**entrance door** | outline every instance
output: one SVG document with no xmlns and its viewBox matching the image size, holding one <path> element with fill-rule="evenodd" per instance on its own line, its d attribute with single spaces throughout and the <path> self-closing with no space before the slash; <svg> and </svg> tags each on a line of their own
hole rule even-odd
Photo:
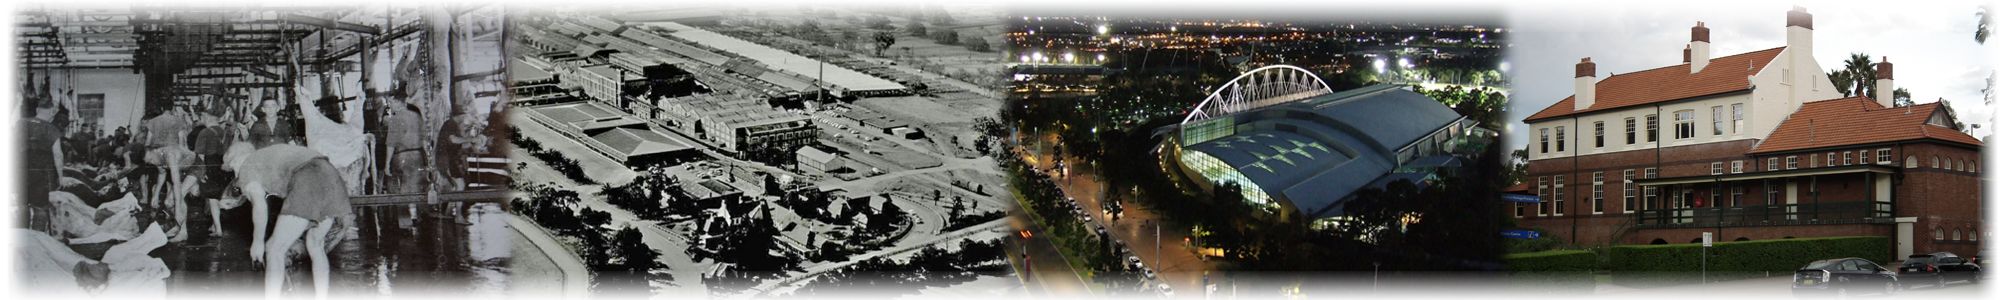
<svg viewBox="0 0 2000 300">
<path fill-rule="evenodd" d="M 1894 259 L 1902 259 L 1914 254 L 1913 246 L 1914 224 L 1914 218 L 1898 218 L 1897 222 L 1896 245 L 1897 253 Z"/>
<path fill-rule="evenodd" d="M 1675 218 L 1674 223 L 1687 223 L 1692 222 L 1693 211 L 1694 187 L 1690 185 L 1684 185 L 1676 188 L 1677 193 L 1672 206 Z"/>
<path fill-rule="evenodd" d="M 1796 182 L 1787 180 L 1785 188 L 1785 204 L 1787 204 L 1785 209 L 1786 213 L 1786 220 L 1793 221 L 1797 220 L 1797 207 L 1794 205 L 1798 204 L 1798 185 Z"/>
</svg>

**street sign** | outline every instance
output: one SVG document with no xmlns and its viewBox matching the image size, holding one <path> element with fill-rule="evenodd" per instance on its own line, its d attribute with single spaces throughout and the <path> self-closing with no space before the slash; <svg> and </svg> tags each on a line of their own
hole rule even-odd
<svg viewBox="0 0 2000 300">
<path fill-rule="evenodd" d="M 1713 232 L 1702 232 L 1702 241 L 1703 247 L 1701 250 L 1701 279 L 1703 284 L 1707 284 L 1706 270 L 1707 272 L 1707 265 L 1708 249 L 1713 247 Z"/>
<path fill-rule="evenodd" d="M 1510 194 L 1502 194 L 1502 200 L 1508 202 L 1531 203 L 1537 203 L 1541 202 L 1538 196 L 1534 195 Z"/>
<path fill-rule="evenodd" d="M 1518 229 L 1514 229 L 1510 230 L 1503 230 L 1502 234 L 1504 238 L 1523 239 L 1536 239 L 1540 237 L 1540 233 L 1538 231 Z"/>
</svg>

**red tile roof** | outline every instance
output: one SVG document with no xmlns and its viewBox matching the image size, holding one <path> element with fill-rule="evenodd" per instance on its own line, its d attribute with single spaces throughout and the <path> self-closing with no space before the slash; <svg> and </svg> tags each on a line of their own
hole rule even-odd
<svg viewBox="0 0 2000 300">
<path fill-rule="evenodd" d="M 1773 48 L 1712 59 L 1701 72 L 1690 74 L 1690 65 L 1686 63 L 1647 70 L 1608 76 L 1596 82 L 1597 95 L 1595 104 L 1581 111 L 1574 110 L 1574 95 L 1566 98 L 1524 119 L 1524 123 L 1588 112 L 1606 110 L 1746 90 L 1750 88 L 1749 77 L 1768 65 L 1785 47 Z"/>
<path fill-rule="evenodd" d="M 1925 122 L 1944 105 L 1940 103 L 1919 104 L 1907 107 L 1888 108 L 1867 97 L 1846 98 L 1805 103 L 1774 130 L 1770 135 L 1751 150 L 1750 154 L 1780 152 L 1819 148 L 1926 139 L 1931 139 L 1979 146 L 1982 142 L 1968 134 L 1947 127 L 1932 125 Z"/>
</svg>

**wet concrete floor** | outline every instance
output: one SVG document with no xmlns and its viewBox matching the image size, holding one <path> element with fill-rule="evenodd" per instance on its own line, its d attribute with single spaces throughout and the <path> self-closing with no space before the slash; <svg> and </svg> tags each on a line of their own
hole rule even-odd
<svg viewBox="0 0 2000 300">
<path fill-rule="evenodd" d="M 504 214 L 497 204 L 467 204 L 461 219 L 446 211 L 459 210 L 452 205 L 406 205 L 355 207 L 355 224 L 335 232 L 344 238 L 329 253 L 331 296 L 433 294 L 500 294 L 506 291 L 513 239 L 519 237 L 500 219 Z M 167 280 L 168 293 L 178 295 L 253 295 L 262 293 L 264 286 L 264 268 L 250 261 L 249 245 L 252 226 L 248 207 L 224 211 L 220 237 L 211 237 L 206 210 L 195 203 L 196 211 L 190 211 L 190 239 L 169 244 L 152 253 L 167 263 L 173 274 Z M 309 296 L 312 292 L 310 261 L 300 249 L 288 263 L 285 296 Z"/>
</svg>

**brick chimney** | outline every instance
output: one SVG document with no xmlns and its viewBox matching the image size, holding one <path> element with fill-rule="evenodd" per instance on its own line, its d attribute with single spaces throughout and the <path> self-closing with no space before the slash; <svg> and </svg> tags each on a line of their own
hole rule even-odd
<svg viewBox="0 0 2000 300">
<path fill-rule="evenodd" d="M 1690 65 L 1690 73 L 1698 73 L 1703 70 L 1707 66 L 1711 59 L 1710 52 L 1710 32 L 1709 28 L 1705 27 L 1705 22 L 1698 21 L 1696 25 L 1691 28 L 1691 39 L 1687 50 L 1688 54 L 1687 61 Z"/>
<path fill-rule="evenodd" d="M 1894 94 L 1893 65 L 1889 62 L 1889 58 L 1884 56 L 1880 63 L 1875 64 L 1876 71 L 1875 75 L 1876 83 L 1874 96 L 1876 101 L 1886 107 L 1895 107 Z"/>
<path fill-rule="evenodd" d="M 1596 64 L 1588 57 L 1584 57 L 1576 65 L 1574 105 L 1574 110 L 1580 111 L 1588 108 L 1595 103 Z"/>
</svg>

